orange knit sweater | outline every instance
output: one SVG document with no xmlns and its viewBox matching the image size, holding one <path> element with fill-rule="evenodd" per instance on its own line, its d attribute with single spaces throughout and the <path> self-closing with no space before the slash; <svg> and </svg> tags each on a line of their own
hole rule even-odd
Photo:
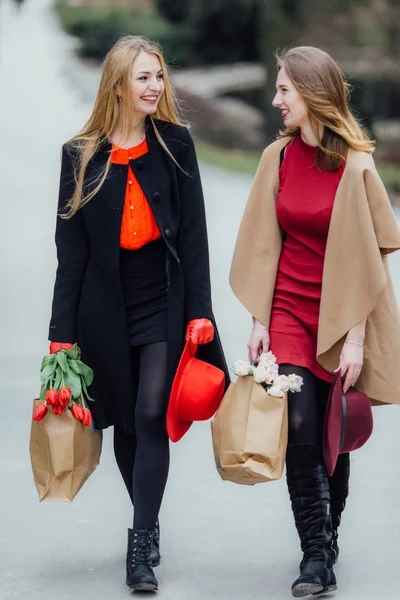
<svg viewBox="0 0 400 600">
<path fill-rule="evenodd" d="M 124 207 L 121 226 L 120 243 L 121 247 L 132 250 L 138 249 L 161 236 L 154 215 L 135 175 L 129 165 Z M 146 138 L 142 143 L 134 147 L 127 149 L 123 149 L 113 145 L 111 161 L 114 164 L 129 164 L 129 159 L 136 159 L 149 151 Z"/>
</svg>

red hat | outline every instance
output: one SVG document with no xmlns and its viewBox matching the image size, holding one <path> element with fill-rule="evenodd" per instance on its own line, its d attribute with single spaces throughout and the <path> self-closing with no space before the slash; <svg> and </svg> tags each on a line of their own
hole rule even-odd
<svg viewBox="0 0 400 600">
<path fill-rule="evenodd" d="M 224 393 L 225 383 L 225 376 L 223 371 L 216 367 L 195 357 L 197 346 L 188 341 L 183 351 L 172 386 L 167 415 L 167 432 L 172 442 L 178 442 L 188 430 L 194 421 L 208 420 L 214 415 L 220 404 Z"/>
<path fill-rule="evenodd" d="M 365 394 L 353 388 L 344 393 L 342 387 L 342 378 L 339 371 L 332 383 L 327 405 L 324 427 L 323 446 L 325 464 L 329 476 L 333 476 L 339 454 L 351 452 L 363 446 L 372 434 L 373 426 L 373 420 L 370 400 Z"/>
</svg>

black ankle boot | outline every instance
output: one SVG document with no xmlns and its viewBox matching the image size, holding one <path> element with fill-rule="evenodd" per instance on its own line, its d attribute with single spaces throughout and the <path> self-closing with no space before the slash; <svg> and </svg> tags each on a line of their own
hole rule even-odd
<svg viewBox="0 0 400 600">
<path fill-rule="evenodd" d="M 333 570 L 332 553 L 332 524 L 330 510 L 330 497 L 328 477 L 325 468 L 321 449 L 317 446 L 309 444 L 289 445 L 287 452 L 287 482 L 296 526 L 300 537 L 303 559 L 300 565 L 300 577 L 292 584 L 292 596 L 301 597 L 334 591 L 336 587 L 336 580 Z"/>
<path fill-rule="evenodd" d="M 126 569 L 127 570 L 126 579 L 126 583 L 132 591 L 156 591 L 158 588 L 158 583 L 152 568 L 150 556 L 153 531 L 140 529 L 128 529 L 128 543 Z"/>
<path fill-rule="evenodd" d="M 151 547 L 151 553 L 150 555 L 152 566 L 155 567 L 159 565 L 161 561 L 160 548 L 160 530 L 159 521 L 158 518 L 153 532 Z"/>
<path fill-rule="evenodd" d="M 350 463 L 350 457 L 348 453 L 339 455 L 336 467 L 332 477 L 329 478 L 329 483 L 331 499 L 331 508 L 333 535 L 332 542 L 332 558 L 334 565 L 337 561 L 339 556 L 338 537 L 338 529 L 341 522 L 341 515 L 344 510 L 349 491 Z"/>
</svg>

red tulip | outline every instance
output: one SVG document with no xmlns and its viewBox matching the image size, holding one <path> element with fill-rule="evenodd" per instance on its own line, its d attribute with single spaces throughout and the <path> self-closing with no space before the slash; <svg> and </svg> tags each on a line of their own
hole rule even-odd
<svg viewBox="0 0 400 600">
<path fill-rule="evenodd" d="M 47 391 L 45 396 L 47 405 L 51 406 L 55 406 L 58 402 L 59 399 L 57 391 L 55 389 L 51 389 Z"/>
<path fill-rule="evenodd" d="M 52 407 L 52 409 L 54 414 L 58 416 L 62 414 L 64 410 L 62 406 L 59 403 Z"/>
<path fill-rule="evenodd" d="M 91 413 L 89 409 L 85 408 L 84 410 L 83 408 L 83 417 L 82 419 L 83 425 L 88 426 L 90 426 L 92 422 L 92 418 Z"/>
<path fill-rule="evenodd" d="M 44 404 L 39 404 L 35 410 L 33 417 L 34 422 L 35 421 L 39 421 L 43 419 L 46 414 L 48 410 L 46 405 Z"/>
<path fill-rule="evenodd" d="M 60 405 L 64 408 L 68 407 L 71 397 L 71 392 L 70 388 L 66 387 L 62 387 L 59 391 L 59 401 Z"/>
<path fill-rule="evenodd" d="M 84 416 L 83 407 L 78 404 L 74 403 L 71 408 L 71 412 L 75 418 L 81 421 L 83 420 Z"/>
</svg>

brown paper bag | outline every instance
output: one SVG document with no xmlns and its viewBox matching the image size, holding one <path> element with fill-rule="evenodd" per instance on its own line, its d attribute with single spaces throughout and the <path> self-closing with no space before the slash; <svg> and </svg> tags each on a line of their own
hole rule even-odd
<svg viewBox="0 0 400 600">
<path fill-rule="evenodd" d="M 260 384 L 255 383 L 252 376 L 238 377 L 237 382 L 230 385 L 223 399 L 219 409 L 211 424 L 214 452 L 217 469 L 222 479 L 236 483 L 249 485 L 281 479 L 285 461 L 288 433 L 287 394 L 282 399 L 269 396 Z"/>
<path fill-rule="evenodd" d="M 102 431 L 96 431 L 89 427 L 85 426 L 73 416 L 69 409 L 59 416 L 54 415 L 50 409 L 40 422 L 32 421 L 30 443 L 30 454 L 35 485 L 38 491 L 40 501 L 49 502 L 71 502 L 85 482 L 96 468 L 99 463 L 102 445 Z M 41 401 L 33 400 L 33 412 Z"/>
</svg>

